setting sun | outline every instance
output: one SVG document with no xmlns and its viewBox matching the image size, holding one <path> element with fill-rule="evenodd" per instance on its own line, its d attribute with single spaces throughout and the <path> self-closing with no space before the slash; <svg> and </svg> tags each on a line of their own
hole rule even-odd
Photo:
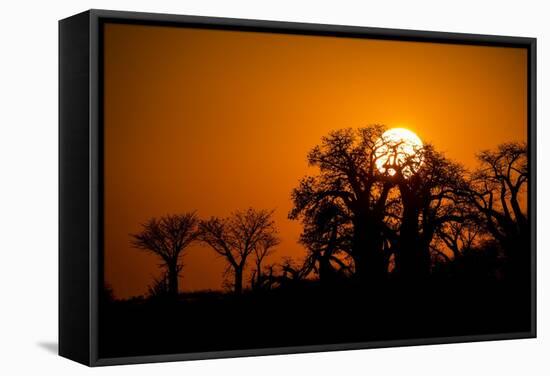
<svg viewBox="0 0 550 376">
<path fill-rule="evenodd" d="M 423 146 L 421 139 L 413 132 L 405 128 L 392 128 L 383 133 L 377 143 L 376 156 L 376 166 L 379 171 L 384 174 L 386 173 L 393 177 L 397 172 L 396 168 L 402 167 L 402 174 L 407 177 L 414 173 L 422 163 L 422 157 L 419 153 Z"/>
</svg>

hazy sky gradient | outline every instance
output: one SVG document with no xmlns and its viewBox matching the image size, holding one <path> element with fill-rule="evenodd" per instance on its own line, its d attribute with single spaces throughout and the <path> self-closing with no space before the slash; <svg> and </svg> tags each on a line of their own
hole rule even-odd
<svg viewBox="0 0 550 376">
<path fill-rule="evenodd" d="M 306 154 L 329 130 L 380 123 L 393 127 L 405 127 L 417 133 L 424 142 L 431 142 L 448 156 L 470 167 L 475 167 L 475 153 L 506 141 L 525 141 L 527 137 L 527 50 L 523 49 L 390 41 L 129 25 L 107 24 L 104 33 L 105 119 L 105 276 L 118 298 L 145 293 L 154 276 L 159 276 L 159 259 L 130 247 L 129 234 L 139 231 L 141 223 L 153 216 L 196 210 L 201 217 L 225 216 L 235 209 L 257 208 L 276 209 L 275 218 L 283 242 L 271 262 L 286 256 L 301 259 L 306 252 L 297 242 L 302 225 L 286 218 L 291 207 L 290 192 L 307 172 Z M 181 290 L 221 289 L 224 262 L 208 247 L 192 246 L 187 253 L 180 286 Z"/>
</svg>

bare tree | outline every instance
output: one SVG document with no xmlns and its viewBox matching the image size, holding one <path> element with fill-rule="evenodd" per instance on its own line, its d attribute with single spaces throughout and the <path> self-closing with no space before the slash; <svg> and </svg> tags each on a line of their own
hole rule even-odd
<svg viewBox="0 0 550 376">
<path fill-rule="evenodd" d="M 304 228 L 299 241 L 308 249 L 308 255 L 305 262 L 311 264 L 311 269 L 319 276 L 321 283 L 330 282 L 333 278 L 339 274 L 352 274 L 353 268 L 350 255 L 352 232 L 349 219 L 337 204 L 328 202 L 319 205 L 308 216 L 303 219 Z"/>
<path fill-rule="evenodd" d="M 477 155 L 481 165 L 472 176 L 470 190 L 467 192 L 471 202 L 481 215 L 485 227 L 501 245 L 514 268 L 525 273 L 528 269 L 529 253 L 525 247 L 529 238 L 529 226 L 526 211 L 527 197 L 526 193 L 529 177 L 527 151 L 527 144 L 514 142 L 502 144 L 494 150 L 485 151 Z"/>
<path fill-rule="evenodd" d="M 456 260 L 460 257 L 467 251 L 473 249 L 477 242 L 483 238 L 483 233 L 482 229 L 476 221 L 471 218 L 466 218 L 462 221 L 458 221 L 448 222 L 441 226 L 437 230 L 437 237 L 451 252 L 453 256 L 453 260 Z"/>
<path fill-rule="evenodd" d="M 257 210 L 250 208 L 245 211 L 236 211 L 226 218 L 213 217 L 208 220 L 201 221 L 199 226 L 200 240 L 207 244 L 217 253 L 226 259 L 233 274 L 234 278 L 234 292 L 241 295 L 243 288 L 243 276 L 248 258 L 260 245 L 260 243 L 272 236 L 275 236 L 276 231 L 274 222 L 272 218 L 273 211 L 261 210 Z"/>
<path fill-rule="evenodd" d="M 280 240 L 275 233 L 266 233 L 264 237 L 259 241 L 254 249 L 255 269 L 251 280 L 254 285 L 260 285 L 263 279 L 262 270 L 262 264 L 265 258 L 270 255 L 275 251 L 275 247 L 280 244 Z"/>
<path fill-rule="evenodd" d="M 393 186 L 393 182 L 385 182 L 380 178 L 377 163 L 381 156 L 378 152 L 385 127 L 376 125 L 358 130 L 347 129 L 334 131 L 322 139 L 321 145 L 314 147 L 308 156 L 309 165 L 319 168 L 319 174 L 315 176 L 307 176 L 302 179 L 299 186 L 292 193 L 294 207 L 288 216 L 292 219 L 301 219 L 307 223 L 309 217 L 313 217 L 320 205 L 330 204 L 338 206 L 351 227 L 351 239 L 349 253 L 354 260 L 355 274 L 361 282 L 376 282 L 384 279 L 387 273 L 387 258 L 384 253 L 385 220 L 388 195 Z"/>
<path fill-rule="evenodd" d="M 178 295 L 178 279 L 182 269 L 181 259 L 185 251 L 188 247 L 197 237 L 197 229 L 198 219 L 194 212 L 178 215 L 169 215 L 158 218 L 152 218 L 142 225 L 142 231 L 136 234 L 131 235 L 132 241 L 132 245 L 138 249 L 144 250 L 159 256 L 162 260 L 161 266 L 165 268 L 166 275 L 168 280 L 168 292 L 173 297 Z"/>
<path fill-rule="evenodd" d="M 466 218 L 461 197 L 459 193 L 466 185 L 464 168 L 460 165 L 449 160 L 440 153 L 436 152 L 431 145 L 426 145 L 411 158 L 398 166 L 392 166 L 397 173 L 387 178 L 394 181 L 399 190 L 402 209 L 395 258 L 395 270 L 400 276 L 411 279 L 417 279 L 425 277 L 429 274 L 431 267 L 431 254 L 430 247 L 439 229 L 449 222 L 463 222 Z M 416 171 L 408 174 L 407 171 Z"/>
</svg>

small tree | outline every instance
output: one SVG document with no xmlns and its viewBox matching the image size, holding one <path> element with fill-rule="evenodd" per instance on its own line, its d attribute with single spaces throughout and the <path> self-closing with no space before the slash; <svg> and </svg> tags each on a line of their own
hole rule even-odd
<svg viewBox="0 0 550 376">
<path fill-rule="evenodd" d="M 270 255 L 275 251 L 275 247 L 280 244 L 280 239 L 273 233 L 267 233 L 264 238 L 260 240 L 254 250 L 255 267 L 254 274 L 252 279 L 252 283 L 258 285 L 261 283 L 263 275 L 262 274 L 262 263 L 266 257 Z"/>
<path fill-rule="evenodd" d="M 181 259 L 184 252 L 188 247 L 197 237 L 197 228 L 198 220 L 195 213 L 187 213 L 179 215 L 169 215 L 158 218 L 152 218 L 142 225 L 142 231 L 136 234 L 132 234 L 132 245 L 138 249 L 144 250 L 159 256 L 162 260 L 161 266 L 165 268 L 166 275 L 168 280 L 168 292 L 170 296 L 175 297 L 178 293 L 178 279 L 182 269 Z"/>
<path fill-rule="evenodd" d="M 349 274 L 352 270 L 350 263 L 345 261 L 350 259 L 350 250 L 352 235 L 351 221 L 342 208 L 336 202 L 324 202 L 312 208 L 303 219 L 304 228 L 299 241 L 307 248 L 308 254 L 306 258 L 306 263 L 310 263 L 311 267 L 318 275 L 321 282 L 324 283 L 331 280 L 335 276 L 343 272 Z"/>
<path fill-rule="evenodd" d="M 217 253 L 225 258 L 234 277 L 234 282 L 233 286 L 235 294 L 241 294 L 243 289 L 243 276 L 248 258 L 260 245 L 260 243 L 265 241 L 270 237 L 274 237 L 276 232 L 275 226 L 272 217 L 273 211 L 261 210 L 257 210 L 250 208 L 245 211 L 237 211 L 233 213 L 228 217 L 224 218 L 213 217 L 208 220 L 201 221 L 199 227 L 200 231 L 200 240 L 207 244 Z"/>
</svg>

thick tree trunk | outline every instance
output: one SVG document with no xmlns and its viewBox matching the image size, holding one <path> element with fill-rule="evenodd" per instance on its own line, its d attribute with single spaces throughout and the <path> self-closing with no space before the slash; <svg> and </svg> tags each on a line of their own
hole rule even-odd
<svg viewBox="0 0 550 376">
<path fill-rule="evenodd" d="M 320 282 L 324 285 L 330 283 L 332 275 L 333 270 L 330 264 L 330 256 L 326 250 L 325 253 L 319 257 L 319 278 Z"/>
<path fill-rule="evenodd" d="M 366 285 L 375 284 L 384 280 L 387 274 L 387 266 L 384 255 L 382 250 L 383 242 L 382 234 L 378 226 L 360 218 L 355 218 L 352 252 L 355 264 L 355 269 L 356 275 L 360 283 Z"/>
<path fill-rule="evenodd" d="M 234 290 L 235 294 L 239 295 L 242 294 L 243 286 L 243 269 L 241 268 L 235 268 L 234 275 L 235 280 L 234 283 Z"/>
<path fill-rule="evenodd" d="M 168 283 L 169 295 L 173 297 L 177 297 L 179 292 L 178 289 L 178 269 L 177 264 L 175 265 L 171 265 L 169 266 L 168 275 Z"/>
<path fill-rule="evenodd" d="M 403 216 L 402 223 L 400 228 L 398 249 L 395 255 L 395 272 L 398 278 L 409 280 L 420 280 L 425 278 L 429 275 L 430 269 L 430 261 L 429 246 L 426 247 L 419 234 L 419 210 L 414 207 L 409 207 L 405 206 Z"/>
</svg>

